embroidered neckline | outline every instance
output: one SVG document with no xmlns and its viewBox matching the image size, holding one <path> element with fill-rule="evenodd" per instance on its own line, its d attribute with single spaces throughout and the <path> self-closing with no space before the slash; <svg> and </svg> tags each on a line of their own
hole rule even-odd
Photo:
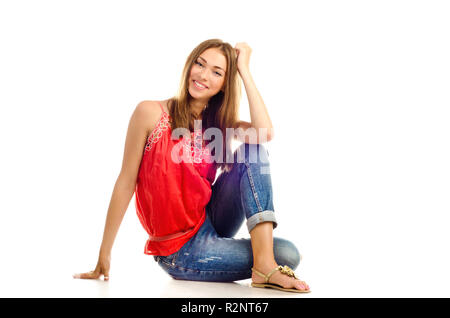
<svg viewBox="0 0 450 318">
<path fill-rule="evenodd" d="M 153 146 L 162 136 L 164 131 L 166 131 L 170 126 L 169 120 L 168 119 L 169 115 L 165 112 L 163 112 L 163 113 L 155 128 L 152 133 L 151 133 L 147 139 L 147 144 L 146 144 L 144 152 L 146 151 L 150 151 L 151 150 Z"/>
</svg>

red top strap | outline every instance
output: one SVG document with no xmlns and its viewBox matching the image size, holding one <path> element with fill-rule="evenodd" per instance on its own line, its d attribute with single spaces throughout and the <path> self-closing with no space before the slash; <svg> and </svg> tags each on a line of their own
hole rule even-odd
<svg viewBox="0 0 450 318">
<path fill-rule="evenodd" d="M 162 111 L 162 112 L 167 114 L 167 113 L 164 109 L 161 103 L 159 101 L 158 104 L 159 104 Z"/>
</svg>

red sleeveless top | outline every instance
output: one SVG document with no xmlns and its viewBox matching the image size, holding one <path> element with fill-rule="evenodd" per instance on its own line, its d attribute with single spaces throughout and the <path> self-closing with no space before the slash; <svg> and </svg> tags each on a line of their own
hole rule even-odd
<svg viewBox="0 0 450 318">
<path fill-rule="evenodd" d="M 211 197 L 211 186 L 215 179 L 217 169 L 215 162 L 211 162 L 209 149 L 202 142 L 202 131 L 191 132 L 190 137 L 183 136 L 178 140 L 171 140 L 170 114 L 166 113 L 160 103 L 162 115 L 153 131 L 149 134 L 139 169 L 135 191 L 135 202 L 137 214 L 142 225 L 149 236 L 145 246 L 144 254 L 166 256 L 177 252 L 191 237 L 195 235 L 207 217 L 205 208 Z M 172 156 L 178 159 L 173 160 Z M 179 153 L 179 157 L 174 156 Z"/>
</svg>

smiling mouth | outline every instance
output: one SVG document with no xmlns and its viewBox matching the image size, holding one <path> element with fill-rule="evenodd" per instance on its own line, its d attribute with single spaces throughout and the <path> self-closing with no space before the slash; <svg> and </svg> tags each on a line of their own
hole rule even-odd
<svg viewBox="0 0 450 318">
<path fill-rule="evenodd" d="M 203 90 L 209 88 L 205 86 L 199 86 L 202 85 L 195 80 L 193 80 L 194 84 L 198 89 Z"/>
</svg>

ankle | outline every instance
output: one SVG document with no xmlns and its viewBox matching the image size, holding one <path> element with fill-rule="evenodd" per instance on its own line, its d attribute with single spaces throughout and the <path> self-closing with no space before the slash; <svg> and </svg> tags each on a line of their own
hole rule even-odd
<svg viewBox="0 0 450 318">
<path fill-rule="evenodd" d="M 278 265 L 275 260 L 266 260 L 268 259 L 263 260 L 259 259 L 261 260 L 255 260 L 253 265 L 253 269 L 254 268 L 259 271 L 263 271 L 264 274 L 267 271 L 273 270 L 274 268 L 278 266 Z"/>
</svg>

